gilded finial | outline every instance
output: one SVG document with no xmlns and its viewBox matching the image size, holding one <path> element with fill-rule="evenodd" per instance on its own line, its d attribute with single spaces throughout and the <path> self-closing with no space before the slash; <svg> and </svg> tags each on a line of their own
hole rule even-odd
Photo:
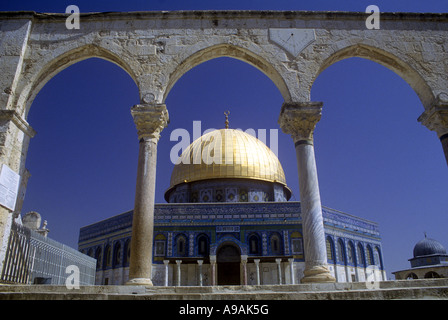
<svg viewBox="0 0 448 320">
<path fill-rule="evenodd" d="M 229 127 L 229 123 L 228 116 L 230 113 L 230 111 L 225 111 L 224 114 L 226 118 L 225 123 L 225 128 L 228 129 Z"/>
</svg>

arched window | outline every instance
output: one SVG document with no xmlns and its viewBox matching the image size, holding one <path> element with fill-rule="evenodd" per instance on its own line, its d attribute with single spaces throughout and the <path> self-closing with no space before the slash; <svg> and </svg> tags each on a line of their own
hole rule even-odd
<svg viewBox="0 0 448 320">
<path fill-rule="evenodd" d="M 376 263 L 376 264 L 380 266 L 380 269 L 383 269 L 383 264 L 382 262 L 381 255 L 379 247 L 376 246 L 374 250 L 374 259 Z"/>
<path fill-rule="evenodd" d="M 260 243 L 259 236 L 256 234 L 251 234 L 248 240 L 249 250 L 249 254 L 258 255 L 260 255 Z"/>
<path fill-rule="evenodd" d="M 352 241 L 349 241 L 348 244 L 348 263 L 352 265 L 356 265 L 356 257 L 355 248 Z"/>
<path fill-rule="evenodd" d="M 88 251 L 87 255 L 91 257 L 94 257 L 93 248 L 90 248 Z"/>
<path fill-rule="evenodd" d="M 121 244 L 120 242 L 116 242 L 115 247 L 114 245 L 113 256 L 113 267 L 115 267 L 121 264 L 122 259 L 122 255 Z"/>
<path fill-rule="evenodd" d="M 112 249 L 110 245 L 107 245 L 106 249 L 105 250 L 105 265 L 106 267 L 110 267 L 112 264 Z"/>
<path fill-rule="evenodd" d="M 369 244 L 367 247 L 367 261 L 368 265 L 373 265 L 375 264 L 372 248 Z"/>
<path fill-rule="evenodd" d="M 176 251 L 177 256 L 183 257 L 187 255 L 186 241 L 186 237 L 182 234 L 178 236 L 176 242 L 176 248 L 175 253 Z"/>
<path fill-rule="evenodd" d="M 339 261 L 343 263 L 343 264 L 347 264 L 345 250 L 345 246 L 342 239 L 339 239 L 337 243 L 338 243 L 338 251 Z"/>
<path fill-rule="evenodd" d="M 365 256 L 363 247 L 361 243 L 359 243 L 357 247 L 358 265 L 360 266 L 364 266 L 366 265 L 365 260 Z"/>
<path fill-rule="evenodd" d="M 165 251 L 166 245 L 166 239 L 165 235 L 161 234 L 158 234 L 154 239 L 154 255 L 158 257 L 164 257 L 165 255 L 166 249 Z"/>
<path fill-rule="evenodd" d="M 334 260 L 334 244 L 332 239 L 330 238 L 332 237 L 327 236 L 326 241 L 327 259 L 329 261 L 333 262 Z"/>
<path fill-rule="evenodd" d="M 101 260 L 102 262 L 102 251 L 101 247 L 98 247 L 96 250 L 95 254 L 95 258 L 97 261 L 97 269 L 101 269 L 102 265 Z"/>
<path fill-rule="evenodd" d="M 433 271 L 430 271 L 428 272 L 424 275 L 425 280 L 427 278 L 440 278 L 440 275 L 437 273 Z"/>
<path fill-rule="evenodd" d="M 418 279 L 418 276 L 414 273 L 411 272 L 411 273 L 406 276 L 406 278 L 407 280 Z"/>
<path fill-rule="evenodd" d="M 131 241 L 129 238 L 125 243 L 124 250 L 124 255 L 123 264 L 126 266 L 128 266 L 130 261 L 131 242 Z"/>
<path fill-rule="evenodd" d="M 201 256 L 208 256 L 209 254 L 209 243 L 207 235 L 203 234 L 202 234 L 197 237 L 198 250 L 198 255 Z"/>
<path fill-rule="evenodd" d="M 278 233 L 274 233 L 274 235 L 273 233 L 270 239 L 271 249 L 272 256 L 273 255 L 281 255 L 282 253 L 281 238 L 279 234 Z"/>
<path fill-rule="evenodd" d="M 290 236 L 291 240 L 291 250 L 293 255 L 298 255 L 303 254 L 303 242 L 302 235 L 298 232 L 297 231 L 290 234 L 292 235 Z"/>
</svg>

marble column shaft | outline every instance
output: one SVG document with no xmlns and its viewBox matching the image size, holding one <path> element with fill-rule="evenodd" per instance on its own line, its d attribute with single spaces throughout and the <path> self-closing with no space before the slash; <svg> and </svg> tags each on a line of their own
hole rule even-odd
<svg viewBox="0 0 448 320">
<path fill-rule="evenodd" d="M 315 126 L 320 119 L 322 107 L 322 102 L 303 102 L 301 103 L 284 103 L 280 114 L 279 121 L 280 126 L 283 132 L 292 136 L 294 143 L 296 152 L 298 168 L 301 210 L 303 238 L 304 242 L 305 264 L 304 277 L 301 282 L 335 282 L 327 266 L 327 262 L 324 227 L 316 164 L 314 151 L 313 134 Z"/>
<path fill-rule="evenodd" d="M 181 286 L 181 266 L 182 260 L 176 260 L 177 268 L 177 286 Z"/>
<path fill-rule="evenodd" d="M 211 285 L 214 286 L 216 285 L 216 255 L 210 255 L 211 274 Z"/>
<path fill-rule="evenodd" d="M 165 286 L 169 286 L 169 260 L 163 260 L 163 262 L 165 266 L 165 275 L 164 284 Z"/>
<path fill-rule="evenodd" d="M 248 256 L 246 255 L 241 255 L 241 265 L 243 278 L 242 281 L 242 285 L 246 285 L 248 284 L 247 279 L 247 260 Z"/>
<path fill-rule="evenodd" d="M 294 267 L 294 260 L 295 259 L 291 258 L 289 259 L 288 259 L 290 271 L 291 284 L 295 284 L 295 280 Z"/>
<path fill-rule="evenodd" d="M 259 262 L 260 264 L 260 259 L 254 259 L 254 262 L 256 266 L 256 282 L 257 280 L 256 284 L 259 285 L 261 284 L 260 277 L 260 269 Z"/>
<path fill-rule="evenodd" d="M 202 270 L 203 260 L 199 260 L 197 261 L 198 265 L 198 284 L 199 286 L 203 286 L 203 279 Z"/>
<path fill-rule="evenodd" d="M 137 128 L 139 143 L 139 149 L 135 201 L 133 216 L 133 220 L 130 261 L 129 280 L 128 284 L 139 284 L 152 286 L 151 276 L 152 264 L 152 256 L 154 217 L 155 187 L 156 175 L 157 149 L 157 144 L 160 137 L 160 133 L 166 126 L 168 122 L 168 113 L 165 105 L 136 105 L 130 110 Z"/>
<path fill-rule="evenodd" d="M 275 259 L 277 266 L 278 283 L 280 286 L 282 283 L 282 276 L 281 263 L 282 259 L 278 258 L 280 259 Z"/>
</svg>

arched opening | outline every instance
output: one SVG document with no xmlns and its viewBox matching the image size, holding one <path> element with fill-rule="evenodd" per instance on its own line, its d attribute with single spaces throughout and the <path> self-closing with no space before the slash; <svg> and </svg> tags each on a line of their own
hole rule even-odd
<svg viewBox="0 0 448 320">
<path fill-rule="evenodd" d="M 27 119 L 29 123 L 37 132 L 36 136 L 31 140 L 26 161 L 26 167 L 30 172 L 31 176 L 28 182 L 22 213 L 36 210 L 47 220 L 50 231 L 48 237 L 77 249 L 80 228 L 91 223 L 105 219 L 118 212 L 125 212 L 133 207 L 134 200 L 138 145 L 135 127 L 129 109 L 139 101 L 138 87 L 128 73 L 113 63 L 100 58 L 89 58 L 76 63 L 54 75 L 39 92 L 34 100 Z"/>
<path fill-rule="evenodd" d="M 156 202 L 165 202 L 164 193 L 169 187 L 169 178 L 174 166 L 170 157 L 171 149 L 178 144 L 184 142 L 184 138 L 176 135 L 179 130 L 186 131 L 190 143 L 201 136 L 207 129 L 222 129 L 225 125 L 224 111 L 230 110 L 229 127 L 233 129 L 254 130 L 258 138 L 264 139 L 260 133 L 265 134 L 264 141 L 268 147 L 277 151 L 278 157 L 288 177 L 287 184 L 294 191 L 291 200 L 298 201 L 298 184 L 297 173 L 297 164 L 291 137 L 282 133 L 277 122 L 284 99 L 273 81 L 259 70 L 248 63 L 231 57 L 219 57 L 201 63 L 182 75 L 170 91 L 165 103 L 170 114 L 170 124 L 163 130 L 158 146 L 157 183 L 161 186 L 156 188 Z M 239 194 L 239 200 L 247 199 L 247 194 Z"/>
<path fill-rule="evenodd" d="M 175 244 L 175 252 L 177 257 L 184 257 L 188 256 L 187 243 L 187 239 L 185 235 L 184 234 L 180 234 L 176 237 Z"/>
<path fill-rule="evenodd" d="M 327 261 L 330 263 L 336 264 L 336 259 L 335 254 L 334 243 L 331 237 L 327 235 L 326 240 L 326 245 L 327 257 Z"/>
<path fill-rule="evenodd" d="M 257 255 L 261 255 L 260 239 L 259 235 L 254 233 L 249 236 L 248 240 L 249 254 L 257 256 Z"/>
<path fill-rule="evenodd" d="M 207 257 L 209 256 L 209 238 L 207 235 L 203 234 L 202 234 L 198 236 L 197 241 L 197 246 L 198 256 Z"/>
<path fill-rule="evenodd" d="M 448 206 L 448 201 L 442 191 L 447 189 L 446 178 L 446 162 L 440 149 L 440 143 L 435 134 L 420 124 L 417 120 L 424 110 L 421 98 L 414 89 L 395 72 L 375 61 L 370 61 L 367 55 L 361 57 L 339 57 L 328 62 L 325 69 L 314 82 L 311 94 L 312 101 L 323 101 L 322 117 L 316 127 L 314 138 L 314 142 L 319 179 L 319 185 L 322 204 L 379 223 L 382 241 L 390 245 L 382 251 L 376 264 L 383 270 L 399 270 L 401 263 L 409 258 L 402 249 L 402 243 L 414 243 L 410 235 L 422 229 L 421 221 L 425 221 L 425 228 L 442 232 L 440 225 L 437 221 L 447 221 L 442 208 Z M 396 241 L 396 230 L 405 230 L 400 241 Z M 431 212 L 436 219 L 425 219 L 423 212 Z M 408 199 L 423 199 L 411 203 Z M 382 258 L 387 265 L 383 265 Z"/>
<path fill-rule="evenodd" d="M 338 239 L 337 245 L 338 249 L 338 256 L 339 262 L 343 265 L 347 265 L 347 261 L 345 251 L 345 246 L 342 239 Z"/>
<path fill-rule="evenodd" d="M 347 252 L 348 254 L 348 264 L 352 266 L 356 266 L 356 255 L 355 248 L 352 241 L 349 241 L 348 244 Z"/>
<path fill-rule="evenodd" d="M 231 243 L 224 243 L 217 251 L 217 259 L 218 281 L 218 285 L 240 285 L 241 282 L 240 277 L 240 265 L 241 257 L 239 248 L 235 244 Z"/>
<path fill-rule="evenodd" d="M 258 69 L 271 79 L 281 93 L 285 101 L 289 101 L 291 96 L 290 90 L 282 76 L 276 68 L 270 63 L 253 52 L 244 48 L 226 43 L 208 47 L 193 53 L 178 65 L 176 66 L 174 71 L 170 74 L 170 78 L 164 95 L 164 102 L 171 89 L 174 85 L 186 72 L 200 64 L 213 59 L 223 57 L 229 57 L 237 59 L 249 64 Z"/>
<path fill-rule="evenodd" d="M 282 239 L 279 233 L 276 232 L 272 234 L 270 238 L 270 251 L 271 255 L 276 256 L 281 255 L 283 254 L 283 250 Z"/>
<path fill-rule="evenodd" d="M 406 277 L 407 280 L 418 279 L 418 277 L 415 273 L 411 272 L 412 273 L 409 273 Z"/>
<path fill-rule="evenodd" d="M 365 252 L 363 247 L 361 243 L 359 243 L 357 247 L 358 265 L 358 266 L 365 267 L 366 267 L 366 261 Z"/>
<path fill-rule="evenodd" d="M 119 241 L 114 245 L 113 254 L 113 266 L 114 268 L 120 266 L 122 263 L 122 247 L 120 242 Z"/>
<path fill-rule="evenodd" d="M 94 258 L 95 258 L 97 262 L 96 265 L 96 269 L 99 270 L 101 269 L 103 264 L 102 263 L 102 248 L 100 247 L 98 247 L 95 252 L 95 254 Z"/>
<path fill-rule="evenodd" d="M 424 276 L 425 279 L 430 278 L 441 278 L 441 277 L 438 273 L 433 271 L 428 271 L 430 272 L 427 272 Z"/>
</svg>

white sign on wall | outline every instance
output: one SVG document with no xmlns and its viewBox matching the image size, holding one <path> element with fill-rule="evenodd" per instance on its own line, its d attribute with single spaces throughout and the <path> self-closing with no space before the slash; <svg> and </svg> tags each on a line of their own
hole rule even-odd
<svg viewBox="0 0 448 320">
<path fill-rule="evenodd" d="M 4 206 L 12 211 L 14 211 L 16 203 L 19 187 L 20 180 L 20 176 L 10 168 L 3 163 L 0 175 L 0 205 Z"/>
</svg>

